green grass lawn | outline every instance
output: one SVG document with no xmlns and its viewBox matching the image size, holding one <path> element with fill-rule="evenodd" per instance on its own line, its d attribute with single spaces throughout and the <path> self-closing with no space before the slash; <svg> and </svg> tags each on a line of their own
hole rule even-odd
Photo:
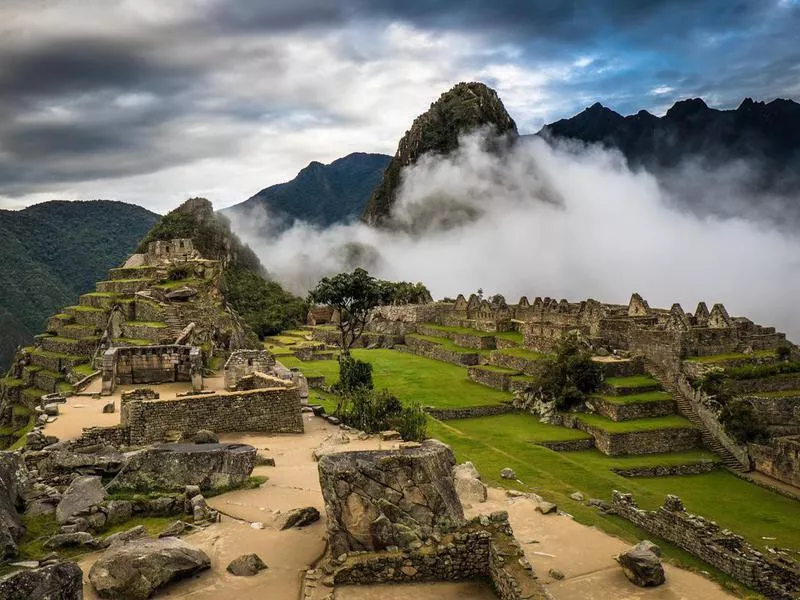
<svg viewBox="0 0 800 600">
<path fill-rule="evenodd" d="M 653 378 L 647 375 L 636 375 L 638 376 L 620 377 L 609 377 L 604 380 L 609 385 L 616 388 L 624 388 L 647 387 L 658 385 L 658 382 Z"/>
<path fill-rule="evenodd" d="M 540 360 L 547 357 L 547 355 L 542 353 L 525 349 L 526 348 L 507 348 L 494 351 L 504 355 L 512 356 L 534 361 L 536 360 Z"/>
<path fill-rule="evenodd" d="M 691 423 L 683 417 L 678 415 L 672 415 L 661 417 L 656 417 L 617 422 L 602 416 L 586 414 L 581 414 L 576 417 L 588 425 L 594 426 L 611 433 L 621 433 L 635 431 L 647 431 L 664 429 L 683 428 L 689 428 L 693 427 Z"/>
<path fill-rule="evenodd" d="M 629 457 L 607 457 L 596 450 L 560 453 L 532 444 L 517 420 L 507 418 L 514 415 L 499 415 L 494 417 L 441 422 L 429 419 L 428 434 L 451 445 L 459 462 L 470 460 L 476 465 L 486 482 L 492 485 L 535 492 L 554 502 L 581 522 L 596 525 L 608 532 L 626 539 L 637 540 L 651 537 L 623 519 L 614 516 L 601 514 L 569 498 L 569 494 L 577 490 L 588 496 L 610 501 L 612 490 L 631 492 L 643 508 L 653 509 L 662 504 L 666 494 L 673 493 L 681 497 L 690 511 L 700 514 L 742 535 L 759 548 L 764 548 L 765 544 L 800 549 L 800 503 L 744 481 L 721 469 L 700 475 L 659 478 L 625 478 L 612 472 L 610 468 L 691 462 L 714 455 L 700 451 Z M 523 484 L 501 479 L 498 474 L 503 467 L 512 467 Z M 667 555 L 687 560 L 687 554 L 671 548 Z M 761 540 L 762 536 L 775 537 L 774 541 Z"/>
<path fill-rule="evenodd" d="M 727 353 L 712 355 L 708 355 L 689 357 L 685 359 L 687 362 L 702 363 L 720 363 L 751 358 L 773 358 L 776 356 L 774 350 L 758 350 L 748 354 L 742 353 Z"/>
<path fill-rule="evenodd" d="M 589 434 L 579 430 L 541 423 L 536 417 L 527 413 L 510 413 L 488 417 L 480 417 L 451 421 L 447 422 L 467 434 L 474 436 L 480 436 L 483 441 L 491 445 L 502 444 L 506 442 L 525 443 L 552 441 L 563 441 L 592 438 Z"/>
<path fill-rule="evenodd" d="M 653 391 L 638 394 L 634 394 L 623 396 L 601 396 L 602 399 L 610 403 L 621 405 L 634 404 L 662 401 L 671 399 L 671 395 L 669 393 L 662 391 Z"/>
<path fill-rule="evenodd" d="M 408 334 L 406 338 L 413 338 L 432 342 L 448 350 L 459 353 L 466 354 L 487 354 L 491 350 L 480 350 L 456 345 L 452 340 L 445 338 L 415 334 Z"/>
<path fill-rule="evenodd" d="M 374 384 L 376 389 L 387 389 L 404 402 L 418 401 L 424 406 L 443 408 L 462 407 L 497 404 L 511 399 L 511 394 L 486 387 L 468 380 L 466 376 L 466 369 L 452 364 L 433 360 L 397 350 L 379 349 L 368 350 L 356 349 L 351 352 L 355 358 L 369 362 L 373 365 Z M 324 376 L 329 385 L 338 381 L 338 362 L 334 360 L 305 362 L 293 357 L 281 357 L 280 361 L 289 368 L 297 367 L 307 376 Z"/>
</svg>

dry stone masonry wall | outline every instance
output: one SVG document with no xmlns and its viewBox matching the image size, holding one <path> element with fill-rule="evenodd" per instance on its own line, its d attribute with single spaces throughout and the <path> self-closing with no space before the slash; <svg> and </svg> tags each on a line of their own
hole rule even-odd
<svg viewBox="0 0 800 600">
<path fill-rule="evenodd" d="M 668 495 L 662 507 L 654 511 L 640 509 L 631 495 L 613 491 L 612 508 L 615 513 L 640 527 L 673 543 L 724 572 L 740 582 L 772 598 L 783 600 L 795 600 L 800 592 L 800 566 L 786 553 L 777 553 L 773 556 L 763 554 L 739 536 L 698 515 L 687 513 L 679 497 Z"/>
<path fill-rule="evenodd" d="M 104 353 L 102 361 L 102 390 L 104 394 L 111 394 L 117 384 L 155 384 L 181 381 L 192 382 L 195 391 L 202 389 L 202 357 L 200 348 L 196 347 L 175 345 L 162 345 L 160 346 L 128 347 L 111 347 Z"/>
</svg>

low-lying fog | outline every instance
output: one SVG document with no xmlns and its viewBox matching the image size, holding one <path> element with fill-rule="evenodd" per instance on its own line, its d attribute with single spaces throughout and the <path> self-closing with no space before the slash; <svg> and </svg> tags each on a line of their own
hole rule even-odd
<svg viewBox="0 0 800 600">
<path fill-rule="evenodd" d="M 541 139 L 527 137 L 505 152 L 487 151 L 478 134 L 462 140 L 461 150 L 449 157 L 426 157 L 405 172 L 402 190 L 393 214 L 397 228 L 392 232 L 357 223 L 320 230 L 301 223 L 277 235 L 265 211 L 233 218 L 234 229 L 257 253 L 273 276 L 299 295 L 305 293 L 320 277 L 361 265 L 380 278 L 424 282 L 436 298 L 483 289 L 486 294 L 501 293 L 512 303 L 523 294 L 580 300 L 590 297 L 606 302 L 625 303 L 636 290 L 653 306 L 666 307 L 677 301 L 691 313 L 699 300 L 724 303 L 732 316 L 744 316 L 787 332 L 794 341 L 800 341 L 800 237 L 744 218 L 703 216 L 674 207 L 692 205 L 692 197 L 706 198 L 711 185 L 720 190 L 720 173 L 705 173 L 702 168 L 682 169 L 676 198 L 650 173 L 630 170 L 621 155 L 595 147 L 565 146 L 553 147 Z M 742 197 L 731 184 L 723 189 L 732 206 L 751 206 L 768 198 Z"/>
</svg>

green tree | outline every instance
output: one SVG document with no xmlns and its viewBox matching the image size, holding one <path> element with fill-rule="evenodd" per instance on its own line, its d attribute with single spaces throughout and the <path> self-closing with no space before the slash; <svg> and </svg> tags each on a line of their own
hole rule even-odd
<svg viewBox="0 0 800 600">
<path fill-rule="evenodd" d="M 308 297 L 309 303 L 327 305 L 338 311 L 340 316 L 338 327 L 340 334 L 340 342 L 343 355 L 349 355 L 350 349 L 362 334 L 367 323 L 371 310 L 382 303 L 383 298 L 381 282 L 369 275 L 367 271 L 357 267 L 352 273 L 341 273 L 332 277 L 326 277 L 319 281 L 315 288 L 310 292 Z"/>
<path fill-rule="evenodd" d="M 583 401 L 591 394 L 598 390 L 602 382 L 602 373 L 600 368 L 591 358 L 591 352 L 580 340 L 577 334 L 572 333 L 565 338 L 557 345 L 555 356 L 543 362 L 537 381 L 541 392 L 544 398 L 554 400 L 559 410 L 568 410 Z"/>
</svg>

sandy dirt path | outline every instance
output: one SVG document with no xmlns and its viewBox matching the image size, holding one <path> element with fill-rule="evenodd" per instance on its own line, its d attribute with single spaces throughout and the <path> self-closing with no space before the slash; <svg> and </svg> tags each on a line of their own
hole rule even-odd
<svg viewBox="0 0 800 600">
<path fill-rule="evenodd" d="M 204 550 L 211 557 L 212 569 L 193 578 L 173 585 L 155 597 L 168 598 L 259 600 L 268 597 L 283 600 L 299 598 L 302 574 L 319 559 L 325 548 L 325 513 L 313 451 L 321 446 L 330 451 L 340 451 L 397 448 L 397 443 L 352 439 L 349 444 L 332 445 L 329 437 L 341 431 L 321 419 L 304 414 L 306 433 L 302 435 L 273 435 L 241 434 L 221 436 L 221 441 L 249 443 L 275 458 L 276 467 L 258 467 L 253 474 L 269 477 L 267 483 L 257 489 L 232 492 L 209 500 L 209 504 L 223 514 L 219 523 L 185 537 L 187 542 Z M 697 574 L 667 565 L 667 584 L 653 589 L 638 589 L 625 578 L 613 557 L 630 545 L 595 528 L 582 525 L 565 516 L 535 513 L 535 502 L 525 498 L 509 499 L 502 490 L 491 489 L 488 502 L 467 509 L 467 516 L 499 510 L 507 510 L 516 535 L 544 585 L 556 600 L 639 600 L 719 600 L 732 598 L 717 585 Z M 448 583 L 393 586 L 350 586 L 337 588 L 335 598 L 343 600 L 489 600 L 494 597 L 487 585 L 474 583 Z M 79 436 L 82 427 L 118 424 L 119 414 L 103 415 L 101 409 L 107 399 L 70 398 L 58 420 L 48 425 L 47 432 L 63 439 Z M 272 524 L 282 511 L 312 505 L 321 511 L 322 520 L 301 530 L 278 531 Z M 234 577 L 225 571 L 226 565 L 240 554 L 256 552 L 270 566 L 267 570 L 252 578 Z M 92 552 L 79 560 L 84 573 L 84 592 L 87 600 L 98 598 L 88 581 L 88 570 L 99 555 Z M 552 567 L 565 574 L 565 579 L 559 582 L 547 574 Z M 323 597 L 331 591 L 320 584 L 313 597 Z"/>
</svg>

